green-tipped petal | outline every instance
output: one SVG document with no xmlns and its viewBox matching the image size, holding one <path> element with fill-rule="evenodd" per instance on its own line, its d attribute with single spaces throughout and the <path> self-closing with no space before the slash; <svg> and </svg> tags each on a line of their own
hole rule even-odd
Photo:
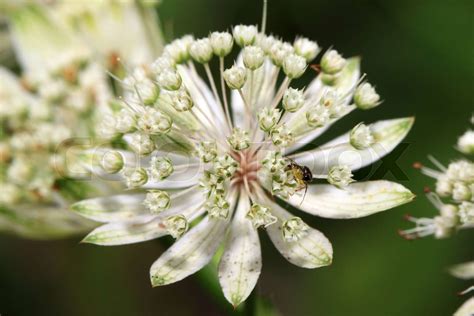
<svg viewBox="0 0 474 316">
<path fill-rule="evenodd" d="M 249 220 L 244 217 L 250 208 L 250 202 L 248 196 L 242 194 L 240 199 L 227 241 L 224 253 L 221 258 L 218 271 L 220 285 L 227 300 L 235 307 L 236 307 L 246 300 L 254 288 L 260 275 L 262 264 L 260 243 L 257 231 Z"/>
<path fill-rule="evenodd" d="M 390 209 L 409 202 L 414 199 L 414 194 L 400 184 L 383 180 L 377 181 L 359 182 L 351 184 L 343 190 L 330 185 L 309 185 L 306 195 L 300 194 L 293 195 L 288 201 L 292 205 L 308 213 L 322 217 L 346 219 L 362 217 Z"/>
<path fill-rule="evenodd" d="M 342 165 L 346 165 L 352 170 L 356 170 L 371 164 L 380 159 L 392 151 L 406 136 L 415 122 L 413 116 L 406 118 L 394 119 L 381 121 L 368 125 L 375 139 L 375 143 L 367 148 L 360 150 L 353 147 L 350 143 L 350 133 L 345 134 L 316 149 L 300 153 L 291 157 L 299 164 L 304 165 L 309 167 L 314 175 L 326 175 L 333 166 Z"/>
<path fill-rule="evenodd" d="M 272 211 L 278 218 L 278 222 L 273 225 L 268 226 L 266 230 L 270 238 L 277 249 L 288 261 L 297 266 L 310 269 L 326 266 L 331 264 L 333 255 L 333 250 L 330 242 L 322 233 L 315 229 L 309 227 L 305 235 L 296 241 L 288 241 L 284 239 L 282 228 L 283 222 L 293 217 L 290 213 L 285 210 L 275 203 L 270 206 Z"/>
</svg>

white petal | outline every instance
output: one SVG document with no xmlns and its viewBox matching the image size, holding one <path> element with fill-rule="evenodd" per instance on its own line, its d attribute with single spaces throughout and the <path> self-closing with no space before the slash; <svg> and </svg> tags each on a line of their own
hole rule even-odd
<svg viewBox="0 0 474 316">
<path fill-rule="evenodd" d="M 322 217 L 331 218 L 344 218 L 342 219 L 363 217 L 392 208 L 411 201 L 415 197 L 410 191 L 400 184 L 383 180 L 377 181 L 357 182 L 350 185 L 343 190 L 330 185 L 316 184 L 309 186 L 305 197 L 302 189 L 300 194 L 293 195 L 288 201 L 292 205 L 308 213 Z"/>
<path fill-rule="evenodd" d="M 42 240 L 62 238 L 86 232 L 95 226 L 95 223 L 87 220 L 70 211 L 66 208 L 23 204 L 14 208 L 0 207 L 0 231 L 14 234 L 25 238 Z"/>
<path fill-rule="evenodd" d="M 270 206 L 274 215 L 278 217 L 278 222 L 273 225 L 268 226 L 266 230 L 270 238 L 277 249 L 289 262 L 300 267 L 307 268 L 316 268 L 329 265 L 332 263 L 333 251 L 330 241 L 319 231 L 310 227 L 306 235 L 297 241 L 293 242 L 289 242 L 284 239 L 281 227 L 284 221 L 293 217 L 291 213 L 288 212 L 275 203 Z"/>
<path fill-rule="evenodd" d="M 218 270 L 219 281 L 226 299 L 235 307 L 247 299 L 257 283 L 261 270 L 262 264 L 260 243 L 257 231 L 249 220 L 245 218 L 246 214 L 250 208 L 250 202 L 248 196 L 242 194 L 239 201 L 235 216 L 233 220 L 224 253 L 221 258 Z"/>
<path fill-rule="evenodd" d="M 209 117 L 214 118 L 216 121 L 218 130 L 224 130 L 224 123 L 225 121 L 222 106 L 217 101 L 207 85 L 199 75 L 194 72 L 194 70 L 189 67 L 178 65 L 178 70 L 183 80 L 183 84 L 188 90 L 196 106 Z M 203 122 L 207 122 L 206 118 L 199 111 L 195 111 L 195 113 Z"/>
<path fill-rule="evenodd" d="M 460 264 L 455 265 L 450 268 L 450 273 L 454 276 L 461 279 L 474 279 L 474 261 L 470 261 L 472 262 L 468 262 Z"/>
<path fill-rule="evenodd" d="M 261 108 L 270 104 L 275 94 L 275 87 L 273 83 L 272 78 L 277 69 L 270 60 L 266 59 L 263 66 L 253 72 L 252 102 L 248 102 L 254 106 L 254 112 Z M 245 108 L 244 103 L 238 91 L 232 89 L 231 96 L 231 103 L 234 125 L 238 127 L 245 128 Z M 247 76 L 247 81 L 243 88 L 243 93 L 245 97 L 249 94 L 250 82 L 250 76 Z M 242 53 L 240 53 L 235 64 L 244 67 Z"/>
<path fill-rule="evenodd" d="M 163 253 L 159 259 L 154 262 L 150 270 L 151 281 L 153 286 L 159 286 L 173 283 L 179 281 L 203 268 L 211 260 L 220 244 L 224 239 L 231 215 L 230 213 L 226 220 L 209 218 L 208 216 L 173 244 L 167 251 Z M 235 193 L 231 199 L 231 210 L 235 204 Z"/>
<path fill-rule="evenodd" d="M 134 219 L 135 217 L 150 214 L 143 204 L 145 198 L 145 194 L 125 194 L 123 195 L 117 195 L 106 197 L 94 198 L 81 201 L 76 203 L 71 206 L 72 210 L 81 215 L 89 219 L 99 222 L 105 222 L 124 221 Z"/>
<path fill-rule="evenodd" d="M 474 296 L 473 296 L 465 302 L 464 303 L 454 314 L 453 316 L 470 316 L 474 315 Z"/>
<path fill-rule="evenodd" d="M 341 78 L 337 85 L 332 88 L 336 89 L 339 95 L 347 95 L 343 103 L 343 104 L 348 105 L 352 98 L 353 93 L 348 93 L 355 88 L 360 76 L 360 58 L 356 57 L 348 59 L 347 64 L 342 73 Z M 320 76 L 312 81 L 306 90 L 305 93 L 307 100 L 304 107 L 297 113 L 300 115 L 293 115 L 288 117 L 293 119 L 287 121 L 288 126 L 292 126 L 301 119 L 305 121 L 304 114 L 310 105 L 311 106 L 320 99 L 326 90 L 324 85 L 321 81 Z M 286 149 L 289 154 L 299 149 L 311 142 L 322 134 L 337 121 L 354 110 L 355 106 L 349 106 L 347 112 L 340 117 L 332 120 L 324 127 L 315 129 L 308 133 L 296 139 L 296 143 Z"/>
<path fill-rule="evenodd" d="M 160 225 L 161 219 L 153 219 L 145 222 L 115 222 L 103 225 L 95 229 L 84 238 L 82 242 L 105 246 L 120 245 L 142 242 L 158 238 L 167 234 L 167 231 L 165 227 Z"/>
<path fill-rule="evenodd" d="M 359 150 L 355 149 L 350 143 L 350 133 L 347 133 L 329 142 L 317 149 L 304 152 L 291 156 L 297 163 L 309 167 L 314 176 L 327 174 L 330 168 L 336 165 L 346 165 L 353 170 L 356 170 L 371 164 L 380 159 L 389 153 L 403 140 L 410 130 L 414 121 L 414 117 L 380 121 L 369 126 L 377 142 L 367 149 Z"/>
</svg>

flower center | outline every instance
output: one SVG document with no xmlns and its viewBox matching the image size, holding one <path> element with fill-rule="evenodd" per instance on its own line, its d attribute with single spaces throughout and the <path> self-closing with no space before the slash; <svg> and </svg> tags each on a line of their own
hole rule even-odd
<svg viewBox="0 0 474 316">
<path fill-rule="evenodd" d="M 258 180 L 257 173 L 261 166 L 261 165 L 257 158 L 257 151 L 250 149 L 245 151 L 233 152 L 231 153 L 232 157 L 239 163 L 239 167 L 234 174 L 232 178 L 232 184 L 236 186 L 246 185 L 249 185 Z"/>
</svg>

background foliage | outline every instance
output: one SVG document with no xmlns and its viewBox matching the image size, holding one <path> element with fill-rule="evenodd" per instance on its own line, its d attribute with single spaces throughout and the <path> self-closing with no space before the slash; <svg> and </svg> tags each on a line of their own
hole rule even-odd
<svg viewBox="0 0 474 316">
<path fill-rule="evenodd" d="M 450 239 L 437 241 L 431 238 L 408 243 L 397 235 L 397 229 L 410 226 L 402 220 L 403 214 L 432 215 L 435 211 L 422 195 L 423 185 L 433 185 L 432 181 L 410 168 L 414 161 L 427 161 L 426 155 L 432 154 L 445 163 L 459 155 L 453 147 L 457 137 L 468 127 L 468 120 L 473 110 L 474 66 L 474 1 L 420 1 L 402 0 L 396 1 L 292 0 L 269 0 L 268 30 L 289 40 L 298 34 L 314 39 L 325 48 L 332 45 L 346 56 L 362 55 L 362 67 L 385 101 L 379 108 L 347 117 L 316 143 L 320 143 L 348 129 L 361 120 L 371 122 L 380 119 L 416 115 L 416 123 L 406 142 L 410 144 L 397 162 L 409 179 L 401 182 L 419 196 L 414 203 L 363 219 L 343 221 L 328 220 L 302 215 L 307 223 L 325 233 L 332 242 L 335 250 L 334 263 L 331 267 L 308 271 L 290 265 L 275 250 L 266 236 L 262 233 L 264 268 L 258 290 L 285 315 L 386 315 L 449 315 L 465 300 L 454 294 L 469 285 L 450 276 L 446 270 L 449 265 L 471 259 L 473 239 L 468 232 L 461 232 Z M 151 290 L 148 274 L 149 267 L 164 249 L 162 243 L 155 241 L 135 245 L 108 248 L 79 244 L 80 237 L 62 241 L 34 242 L 0 235 L 0 314 L 5 315 L 199 315 L 220 315 L 232 312 L 215 302 L 220 299 L 201 289 L 199 277 L 193 276 L 175 285 Z M 207 35 L 210 30 L 223 30 L 240 23 L 260 23 L 261 2 L 253 0 L 166 0 L 159 9 L 167 37 L 193 32 L 197 37 Z M 384 178 L 392 179 L 394 175 L 388 174 Z M 365 171 L 374 172 L 377 166 Z"/>
</svg>

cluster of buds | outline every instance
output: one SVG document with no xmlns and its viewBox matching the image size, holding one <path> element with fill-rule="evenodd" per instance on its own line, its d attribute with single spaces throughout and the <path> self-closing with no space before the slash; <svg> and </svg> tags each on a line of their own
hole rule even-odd
<svg viewBox="0 0 474 316">
<path fill-rule="evenodd" d="M 421 237 L 433 234 L 437 238 L 445 238 L 450 236 L 458 230 L 466 228 L 474 227 L 474 163 L 468 159 L 464 159 L 452 162 L 446 167 L 433 158 L 432 160 L 440 170 L 433 169 L 417 163 L 413 166 L 421 171 L 425 174 L 436 179 L 435 191 L 431 192 L 428 188 L 428 198 L 440 213 L 433 218 L 420 218 L 408 217 L 408 219 L 416 224 L 415 228 L 400 232 L 402 236 L 412 239 L 412 238 Z"/>
</svg>

